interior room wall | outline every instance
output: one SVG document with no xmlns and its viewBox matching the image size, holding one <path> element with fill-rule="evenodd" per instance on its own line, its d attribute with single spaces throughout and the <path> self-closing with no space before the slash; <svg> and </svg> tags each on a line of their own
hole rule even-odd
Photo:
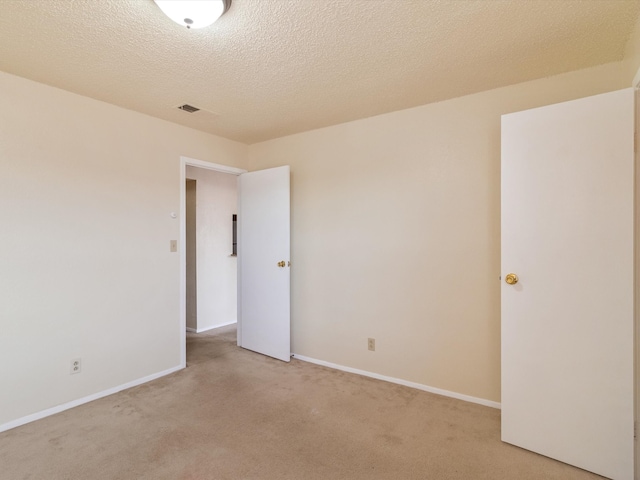
<svg viewBox="0 0 640 480">
<path fill-rule="evenodd" d="M 170 240 L 179 238 L 179 218 L 171 218 L 171 212 L 179 212 L 180 155 L 243 168 L 248 150 L 244 145 L 0 72 L 0 219 L 0 273 L 0 364 L 5 365 L 0 371 L 0 429 L 7 428 L 26 416 L 180 367 L 179 292 L 179 253 L 170 253 Z M 70 375 L 70 359 L 82 358 L 82 373 Z"/>
<path fill-rule="evenodd" d="M 169 215 L 179 211 L 179 156 L 185 156 L 252 170 L 287 164 L 292 166 L 292 338 L 295 353 L 495 401 L 500 398 L 499 241 L 499 127 L 501 114 L 627 87 L 630 73 L 640 66 L 640 38 L 636 27 L 624 61 L 247 146 L 0 72 L 0 219 L 0 272 L 0 362 L 0 385 L 8 386 L 0 396 L 0 430 L 14 425 L 30 415 L 180 367 L 179 296 L 179 257 L 169 251 L 169 240 L 179 238 L 179 221 Z M 70 375 L 70 360 L 82 358 L 82 374 Z M 376 352 L 366 351 L 366 337 L 377 338 Z"/>
<path fill-rule="evenodd" d="M 186 323 L 187 330 L 193 331 L 197 331 L 197 258 L 196 251 L 197 247 L 196 216 L 196 201 L 197 181 L 187 179 L 185 191 L 185 204 L 186 252 Z"/>
<path fill-rule="evenodd" d="M 500 397 L 500 118 L 502 114 L 628 87 L 627 65 L 618 62 L 299 134 L 249 146 L 249 170 L 254 170 L 287 164 L 292 168 L 292 348 L 296 354 L 499 403 Z M 367 351 L 368 337 L 376 338 L 376 352 Z"/>
<path fill-rule="evenodd" d="M 187 178 L 196 180 L 196 234 L 197 308 L 197 331 L 201 332 L 237 321 L 237 259 L 232 255 L 232 215 L 237 213 L 237 176 L 195 167 L 187 166 L 186 171 Z"/>
</svg>

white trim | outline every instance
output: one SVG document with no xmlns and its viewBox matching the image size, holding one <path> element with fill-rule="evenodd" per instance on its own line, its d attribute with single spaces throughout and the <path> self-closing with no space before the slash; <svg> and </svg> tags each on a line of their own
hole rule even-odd
<svg viewBox="0 0 640 480">
<path fill-rule="evenodd" d="M 0 425 L 0 433 L 20 426 L 61 412 L 78 406 L 119 392 L 142 384 L 173 373 L 182 369 L 182 365 L 170 369 L 147 376 L 106 390 L 47 409 L 9 422 L 4 424 Z"/>
<path fill-rule="evenodd" d="M 217 324 L 213 326 L 197 330 L 197 333 L 200 333 L 223 327 L 237 323 L 238 322 L 234 320 L 229 322 Z"/>
<path fill-rule="evenodd" d="M 201 333 L 209 331 L 215 329 L 238 323 L 234 320 L 229 322 L 213 325 L 215 326 L 208 327 L 201 329 L 195 329 L 191 327 L 186 327 L 186 331 L 196 333 Z"/>
<path fill-rule="evenodd" d="M 640 88 L 640 68 L 639 68 L 634 77 L 632 83 L 632 87 L 637 89 Z"/>
<path fill-rule="evenodd" d="M 417 389 L 428 392 L 494 408 L 501 409 L 501 404 L 497 402 L 454 392 L 401 379 L 344 366 L 296 354 L 291 355 L 296 359 L 307 362 L 339 370 L 372 378 Z"/>
<path fill-rule="evenodd" d="M 247 170 L 242 169 L 214 163 L 195 159 L 187 157 L 181 156 L 180 159 L 182 164 L 210 170 L 218 171 L 218 172 L 236 175 L 240 175 L 247 172 Z"/>
<path fill-rule="evenodd" d="M 234 175 L 239 175 L 248 172 L 243 169 L 213 163 L 182 156 L 179 161 L 180 169 L 180 204 L 179 241 L 178 245 L 180 268 L 180 318 L 179 322 L 180 360 L 180 364 L 182 368 L 186 367 L 186 334 L 187 330 L 186 323 L 186 248 L 183 247 L 186 245 L 186 166 L 192 166 Z"/>
<path fill-rule="evenodd" d="M 635 480 L 640 479 L 640 442 L 637 436 L 638 421 L 640 420 L 640 309 L 640 153 L 638 149 L 638 136 L 640 132 L 640 68 L 634 77 L 633 86 L 635 90 L 634 95 L 634 205 L 634 325 L 634 393 L 635 397 L 634 406 L 634 460 L 635 464 L 634 475 Z"/>
</svg>

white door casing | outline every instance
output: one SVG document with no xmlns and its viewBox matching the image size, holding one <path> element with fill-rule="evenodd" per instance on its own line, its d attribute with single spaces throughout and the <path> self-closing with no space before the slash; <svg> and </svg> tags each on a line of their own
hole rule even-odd
<svg viewBox="0 0 640 480">
<path fill-rule="evenodd" d="M 634 92 L 629 89 L 502 116 L 502 440 L 616 480 L 632 480 L 634 472 L 634 144 Z M 519 283 L 508 286 L 503 280 L 509 272 L 519 275 Z"/>
<path fill-rule="evenodd" d="M 241 174 L 238 179 L 238 346 L 288 362 L 291 355 L 290 336 L 290 166 L 284 166 Z M 278 262 L 284 262 L 284 266 L 278 266 Z"/>
</svg>

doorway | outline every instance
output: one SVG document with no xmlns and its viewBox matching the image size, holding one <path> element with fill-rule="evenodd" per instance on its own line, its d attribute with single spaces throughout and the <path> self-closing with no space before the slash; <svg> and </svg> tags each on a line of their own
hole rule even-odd
<svg viewBox="0 0 640 480">
<path fill-rule="evenodd" d="M 190 166 L 186 166 L 186 241 L 185 245 L 187 260 L 186 264 L 187 284 L 186 327 L 188 332 L 200 333 L 237 322 L 237 264 L 233 246 L 233 220 L 237 212 L 237 177 L 226 173 Z"/>
<path fill-rule="evenodd" d="M 290 275 L 290 169 L 288 165 L 260 170 L 249 173 L 243 170 L 181 157 L 180 184 L 180 296 L 180 342 L 181 368 L 186 367 L 186 305 L 187 299 L 186 262 L 186 184 L 188 167 L 200 167 L 204 170 L 231 174 L 238 177 L 237 186 L 237 235 L 239 255 L 237 259 L 237 346 L 288 362 L 291 356 Z M 226 248 L 233 247 L 233 234 L 226 242 Z"/>
<path fill-rule="evenodd" d="M 186 248 L 180 248 L 180 333 L 181 365 L 186 367 L 186 331 L 201 332 L 236 322 L 237 267 L 236 258 L 233 254 L 233 215 L 237 213 L 237 176 L 247 171 L 244 170 L 205 162 L 181 156 L 180 203 L 180 244 Z"/>
</svg>

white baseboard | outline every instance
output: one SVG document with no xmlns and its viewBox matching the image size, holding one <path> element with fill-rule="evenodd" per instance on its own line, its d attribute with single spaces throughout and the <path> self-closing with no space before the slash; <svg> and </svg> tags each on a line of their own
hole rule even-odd
<svg viewBox="0 0 640 480">
<path fill-rule="evenodd" d="M 195 330 L 193 329 L 187 328 L 188 331 L 192 331 L 196 333 L 200 333 L 230 325 L 237 323 L 237 321 L 234 321 L 236 320 L 225 323 L 216 324 L 216 325 L 204 328 Z"/>
<path fill-rule="evenodd" d="M 336 364 L 296 354 L 291 354 L 295 359 L 335 369 L 368 377 L 384 381 L 409 387 L 428 392 L 453 398 L 494 408 L 501 409 L 501 404 L 497 402 L 454 392 L 441 389 L 405 380 L 357 369 Z"/>
<path fill-rule="evenodd" d="M 92 401 L 111 395 L 123 390 L 137 386 L 142 384 L 173 373 L 184 368 L 182 365 L 144 377 L 94 394 L 60 405 L 17 419 L 4 424 L 0 425 L 0 433 L 61 412 Z"/>
</svg>

